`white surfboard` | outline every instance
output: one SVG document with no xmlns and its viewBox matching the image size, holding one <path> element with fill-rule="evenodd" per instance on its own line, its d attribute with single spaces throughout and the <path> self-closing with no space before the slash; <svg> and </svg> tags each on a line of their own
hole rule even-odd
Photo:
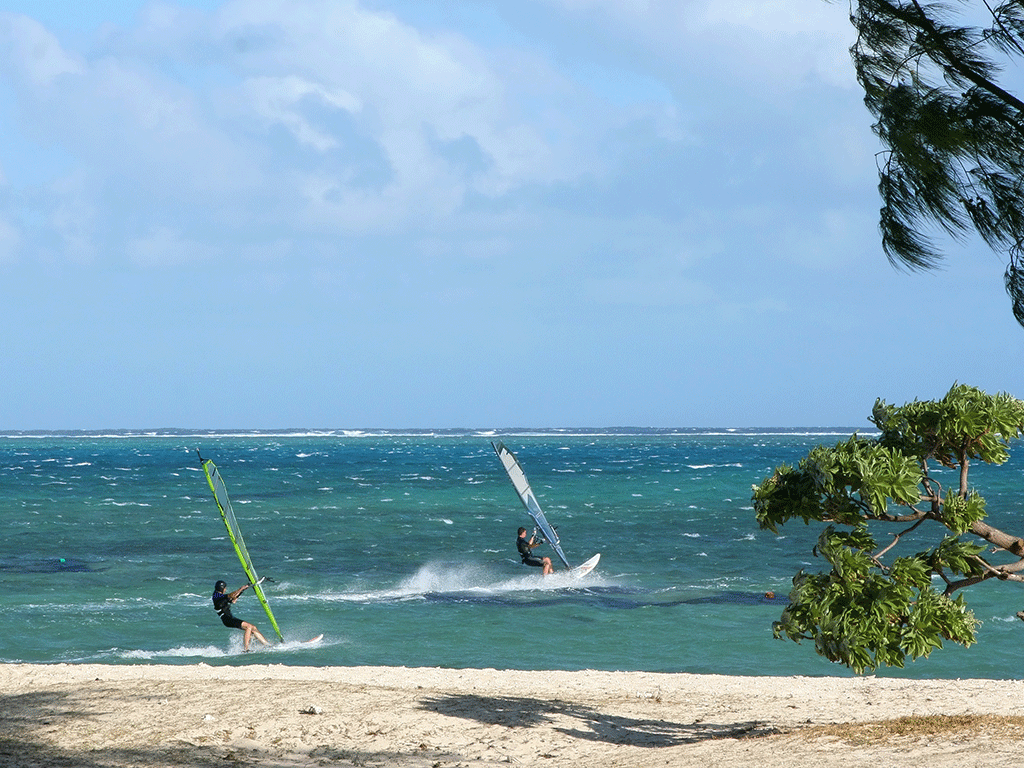
<svg viewBox="0 0 1024 768">
<path fill-rule="evenodd" d="M 580 565 L 574 568 L 570 571 L 573 576 L 577 578 L 581 578 L 592 571 L 598 563 L 600 558 L 600 554 L 597 554 Z"/>
</svg>

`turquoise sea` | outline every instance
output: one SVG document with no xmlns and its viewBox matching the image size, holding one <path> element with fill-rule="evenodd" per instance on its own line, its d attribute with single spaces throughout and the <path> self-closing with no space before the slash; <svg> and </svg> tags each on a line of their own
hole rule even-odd
<svg viewBox="0 0 1024 768">
<path fill-rule="evenodd" d="M 0 513 L 5 524 L 0 556 L 0 663 L 390 665 L 526 669 L 594 669 L 765 675 L 850 675 L 815 655 L 812 645 L 775 640 L 771 633 L 796 570 L 822 568 L 811 552 L 818 529 L 794 523 L 779 536 L 756 528 L 749 492 L 778 463 L 795 463 L 811 446 L 844 440 L 852 430 L 679 430 L 320 431 L 224 432 L 0 433 Z M 1024 625 L 1014 614 L 1024 607 L 1024 586 L 1000 583 L 974 587 L 966 597 L 982 624 L 977 646 L 945 648 L 903 670 L 881 669 L 878 676 L 1017 678 Z M 243 655 L 240 632 L 224 629 L 211 607 L 210 594 L 217 578 L 237 587 L 244 579 L 197 458 L 197 448 L 220 467 L 257 570 L 275 581 L 264 586 L 286 642 Z M 517 526 L 532 527 L 490 445 L 499 438 L 517 455 L 571 562 L 602 553 L 599 568 L 581 581 L 562 573 L 546 578 L 519 563 L 514 544 Z M 1021 532 L 1024 464 L 1018 456 L 1002 467 L 976 469 L 972 480 L 988 499 L 992 523 Z M 247 592 L 234 611 L 273 635 L 256 599 Z M 301 642 L 322 632 L 325 640 L 312 646 Z"/>
</svg>

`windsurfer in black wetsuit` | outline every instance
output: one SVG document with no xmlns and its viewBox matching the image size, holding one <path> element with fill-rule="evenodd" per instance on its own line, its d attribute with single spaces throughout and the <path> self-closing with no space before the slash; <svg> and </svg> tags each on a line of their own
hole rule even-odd
<svg viewBox="0 0 1024 768">
<path fill-rule="evenodd" d="M 212 599 L 213 605 L 225 626 L 244 630 L 243 646 L 245 653 L 249 651 L 250 640 L 253 635 L 264 645 L 270 645 L 255 625 L 233 616 L 231 610 L 231 606 L 245 590 L 249 588 L 250 584 L 246 584 L 231 593 L 224 593 L 228 585 L 220 579 L 216 582 Z"/>
<path fill-rule="evenodd" d="M 526 537 L 526 528 L 521 526 L 518 530 L 517 541 L 517 548 L 524 564 L 543 568 L 542 574 L 546 576 L 554 571 L 549 557 L 538 558 L 532 554 L 532 549 L 541 544 L 542 542 L 535 542 L 535 534 L 528 539 Z"/>
</svg>

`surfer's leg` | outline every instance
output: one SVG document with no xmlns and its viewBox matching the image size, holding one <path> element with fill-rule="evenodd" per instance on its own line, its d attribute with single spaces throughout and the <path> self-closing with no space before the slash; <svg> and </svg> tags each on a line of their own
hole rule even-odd
<svg viewBox="0 0 1024 768">
<path fill-rule="evenodd" d="M 552 564 L 550 558 L 546 557 L 543 560 L 543 570 L 542 575 L 548 575 L 553 573 L 553 569 Z"/>
<path fill-rule="evenodd" d="M 242 627 L 245 632 L 243 644 L 244 650 L 248 652 L 252 636 L 255 636 L 264 646 L 269 645 L 269 643 L 256 627 L 256 626 L 248 622 L 243 622 Z"/>
<path fill-rule="evenodd" d="M 251 636 L 255 636 L 264 646 L 269 646 L 269 643 L 256 626 L 248 622 L 242 622 L 246 632 L 244 645 L 246 650 L 248 650 Z"/>
</svg>

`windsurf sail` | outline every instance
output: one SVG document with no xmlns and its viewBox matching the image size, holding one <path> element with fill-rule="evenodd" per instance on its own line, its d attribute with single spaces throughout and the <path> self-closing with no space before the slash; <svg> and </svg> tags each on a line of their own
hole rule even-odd
<svg viewBox="0 0 1024 768">
<path fill-rule="evenodd" d="M 528 513 L 533 519 L 547 541 L 553 548 L 566 567 L 572 569 L 561 547 L 557 533 L 547 520 L 531 488 L 524 471 L 515 456 L 502 442 L 491 444 L 503 465 L 515 490 Z"/>
<path fill-rule="evenodd" d="M 200 455 L 200 460 L 231 541 L 251 585 L 279 639 L 284 639 L 260 584 L 260 580 L 254 568 L 245 544 L 237 521 L 233 512 L 225 484 L 214 462 L 208 459 L 203 460 Z"/>
</svg>

